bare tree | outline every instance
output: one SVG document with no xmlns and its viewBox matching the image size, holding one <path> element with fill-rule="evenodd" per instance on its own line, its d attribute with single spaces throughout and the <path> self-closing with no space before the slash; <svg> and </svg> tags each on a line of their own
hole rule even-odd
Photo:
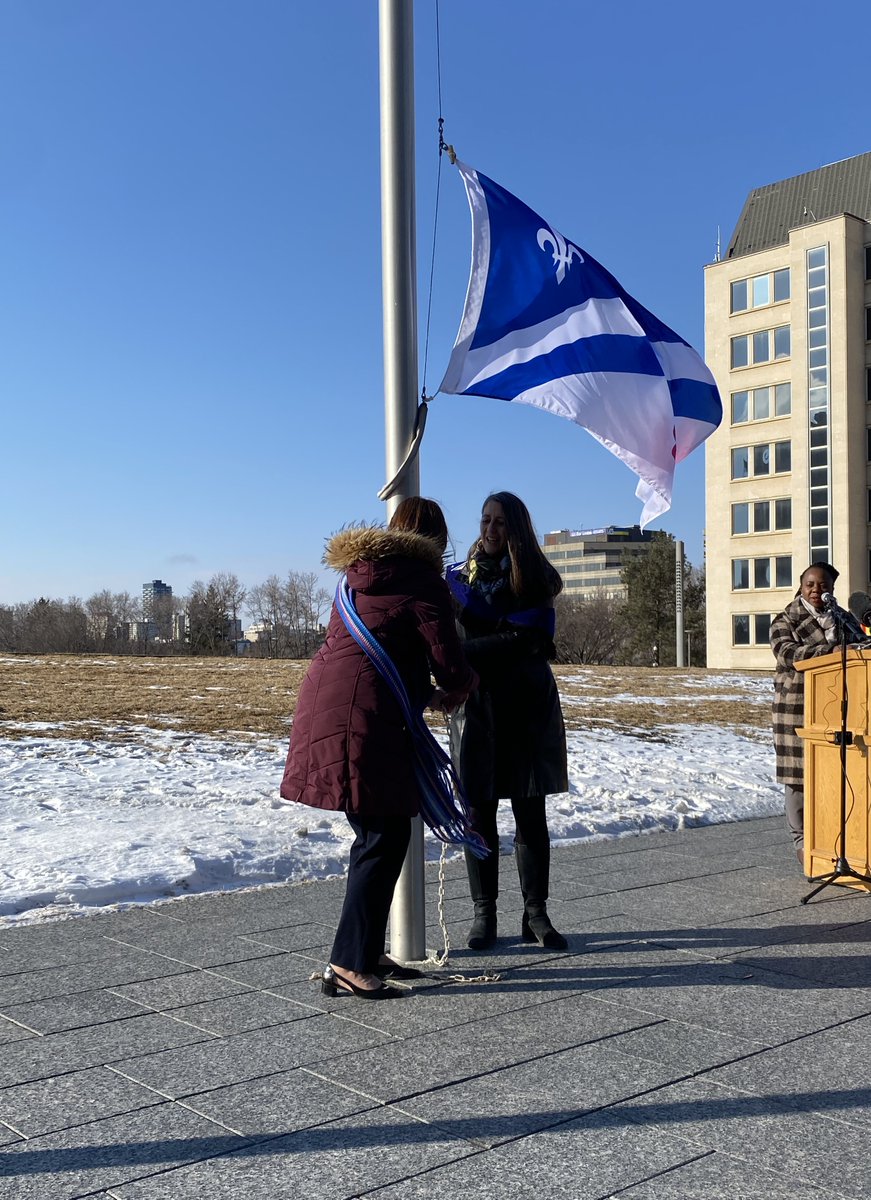
<svg viewBox="0 0 871 1200">
<path fill-rule="evenodd" d="M 602 594 L 589 599 L 579 599 L 562 595 L 557 599 L 556 632 L 557 662 L 582 664 L 589 663 L 610 665 L 616 662 L 627 636 L 625 605 Z"/>
</svg>

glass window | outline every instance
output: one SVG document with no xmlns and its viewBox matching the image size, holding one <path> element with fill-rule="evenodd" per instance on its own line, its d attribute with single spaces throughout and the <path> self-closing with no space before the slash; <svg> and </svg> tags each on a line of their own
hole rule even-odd
<svg viewBox="0 0 871 1200">
<path fill-rule="evenodd" d="M 809 392 L 808 402 L 810 410 L 826 410 L 828 403 L 828 392 L 826 387 L 810 389 Z M 812 423 L 825 423 L 825 415 L 823 411 L 822 417 L 813 417 Z"/>
<path fill-rule="evenodd" d="M 771 618 L 770 614 L 754 614 L 754 624 L 755 640 L 756 644 L 767 644 L 769 641 Z"/>
<path fill-rule="evenodd" d="M 871 246 L 867 246 L 865 249 L 865 277 L 866 281 L 871 280 Z M 871 577 L 871 573 L 869 573 L 869 577 Z"/>
<path fill-rule="evenodd" d="M 866 430 L 866 457 L 867 461 L 871 462 L 871 427 Z"/>
<path fill-rule="evenodd" d="M 824 560 L 828 560 L 828 531 L 826 527 L 821 529 L 816 529 L 811 532 L 811 546 L 814 552 L 814 556 Z M 816 553 L 822 550 L 826 552 L 822 553 Z"/>
<path fill-rule="evenodd" d="M 766 557 L 764 558 L 758 558 L 754 560 L 754 588 L 770 588 L 771 584 L 770 577 L 770 559 Z"/>
<path fill-rule="evenodd" d="M 748 478 L 749 474 L 749 447 L 738 447 L 732 449 L 732 479 Z"/>
<path fill-rule="evenodd" d="M 753 393 L 753 420 L 764 420 L 769 418 L 770 414 L 770 395 L 771 389 L 767 387 L 755 389 Z"/>
<path fill-rule="evenodd" d="M 732 505 L 732 535 L 745 534 L 749 532 L 749 503 L 738 503 Z"/>
<path fill-rule="evenodd" d="M 749 615 L 733 615 L 733 644 L 738 645 L 750 645 L 750 620 Z"/>
<path fill-rule="evenodd" d="M 775 443 L 774 445 L 775 457 L 775 464 L 774 468 L 775 472 L 787 472 L 791 470 L 791 442 L 787 440 Z"/>
<path fill-rule="evenodd" d="M 810 470 L 810 479 L 811 487 L 827 486 L 828 480 L 828 473 L 826 467 L 819 467 Z"/>
<path fill-rule="evenodd" d="M 754 475 L 764 475 L 769 473 L 770 467 L 770 446 L 766 444 L 753 447 Z"/>
<path fill-rule="evenodd" d="M 823 466 L 827 466 L 827 449 L 823 448 L 818 448 L 810 450 L 810 463 L 811 467 Z"/>
<path fill-rule="evenodd" d="M 732 559 L 732 588 L 735 590 L 749 588 L 749 559 Z"/>
<path fill-rule="evenodd" d="M 810 488 L 810 503 L 812 508 L 826 507 L 828 504 L 828 487 Z"/>
<path fill-rule="evenodd" d="M 826 366 L 819 366 L 809 371 L 809 385 L 812 390 L 818 388 L 823 388 L 827 387 L 828 378 Z"/>
<path fill-rule="evenodd" d="M 775 416 L 785 416 L 791 413 L 791 383 L 776 384 L 775 391 Z"/>
<path fill-rule="evenodd" d="M 865 313 L 865 337 L 866 341 L 871 340 L 871 308 L 866 308 Z"/>
<path fill-rule="evenodd" d="M 808 268 L 818 267 L 825 267 L 826 261 L 826 247 L 818 247 L 808 251 L 807 256 Z"/>
<path fill-rule="evenodd" d="M 825 307 L 814 309 L 809 312 L 808 322 L 810 330 L 824 329 L 826 325 L 826 311 Z"/>
<path fill-rule="evenodd" d="M 827 348 L 823 348 L 810 350 L 808 356 L 808 361 L 811 368 L 826 367 L 828 357 Z"/>
<path fill-rule="evenodd" d="M 823 286 L 814 287 L 810 287 L 808 293 L 808 308 L 811 309 L 825 308 L 827 301 L 827 289 L 823 282 Z"/>
<path fill-rule="evenodd" d="M 752 299 L 753 307 L 758 307 L 770 304 L 770 276 L 767 274 L 752 278 Z"/>
<path fill-rule="evenodd" d="M 770 505 L 768 501 L 753 502 L 754 517 L 753 515 L 753 524 L 754 532 L 767 532 L 770 528 Z"/>
<path fill-rule="evenodd" d="M 774 271 L 773 282 L 774 280 L 774 302 L 786 300 L 790 298 L 790 277 L 789 268 Z"/>
<path fill-rule="evenodd" d="M 868 521 L 871 522 L 871 489 L 868 489 Z"/>
<path fill-rule="evenodd" d="M 826 328 L 813 328 L 809 334 L 809 346 L 813 348 L 826 346 L 827 342 L 826 332 Z"/>
<path fill-rule="evenodd" d="M 828 514 L 827 509 L 812 509 L 811 514 L 810 523 L 812 528 L 821 527 L 827 527 L 828 523 Z"/>
<path fill-rule="evenodd" d="M 826 274 L 825 265 L 808 270 L 808 289 L 825 285 L 826 281 Z"/>
<path fill-rule="evenodd" d="M 749 365 L 749 338 L 745 335 L 743 336 L 735 337 L 731 339 L 731 367 L 734 369 Z"/>
<path fill-rule="evenodd" d="M 780 499 L 775 501 L 775 530 L 787 530 L 791 528 L 791 498 Z"/>
<path fill-rule="evenodd" d="M 753 345 L 753 363 L 763 363 L 769 361 L 770 357 L 770 331 L 765 330 L 756 332 L 752 335 Z"/>
<path fill-rule="evenodd" d="M 774 329 L 774 354 L 776 359 L 778 359 L 790 356 L 791 350 L 790 326 L 786 325 Z"/>
<path fill-rule="evenodd" d="M 792 557 L 788 555 L 786 556 L 777 556 L 775 560 L 775 585 L 778 587 L 787 587 L 791 585 L 792 581 Z"/>
<path fill-rule="evenodd" d="M 734 313 L 744 311 L 748 308 L 748 281 L 745 279 L 732 282 L 731 287 L 731 312 Z"/>
<path fill-rule="evenodd" d="M 871 403 L 871 366 L 866 369 L 866 401 Z"/>
<path fill-rule="evenodd" d="M 827 447 L 827 430 L 825 426 L 815 426 L 810 431 L 810 443 L 813 448 Z"/>
<path fill-rule="evenodd" d="M 749 419 L 749 393 L 746 391 L 740 391 L 732 394 L 732 423 L 735 424 L 747 422 Z"/>
</svg>

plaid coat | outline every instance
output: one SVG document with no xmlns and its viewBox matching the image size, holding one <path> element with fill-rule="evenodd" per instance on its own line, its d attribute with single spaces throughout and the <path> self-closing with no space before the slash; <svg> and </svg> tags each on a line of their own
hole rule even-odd
<svg viewBox="0 0 871 1200">
<path fill-rule="evenodd" d="M 772 622 L 770 630 L 770 645 L 776 659 L 772 721 L 776 760 L 776 778 L 782 783 L 799 790 L 803 789 L 803 742 L 795 731 L 804 721 L 804 677 L 794 666 L 795 662 L 832 653 L 837 647 L 826 640 L 825 632 L 815 617 L 809 614 L 799 598 L 795 597 L 786 608 Z"/>
</svg>

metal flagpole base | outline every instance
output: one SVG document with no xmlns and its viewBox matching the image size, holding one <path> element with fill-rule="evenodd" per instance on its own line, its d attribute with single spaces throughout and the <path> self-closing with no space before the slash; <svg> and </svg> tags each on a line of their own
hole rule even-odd
<svg viewBox="0 0 871 1200">
<path fill-rule="evenodd" d="M 390 957 L 406 963 L 425 960 L 427 956 L 425 942 L 424 839 L 424 829 L 421 817 L 412 817 L 409 847 L 395 891 L 390 914 Z"/>
</svg>

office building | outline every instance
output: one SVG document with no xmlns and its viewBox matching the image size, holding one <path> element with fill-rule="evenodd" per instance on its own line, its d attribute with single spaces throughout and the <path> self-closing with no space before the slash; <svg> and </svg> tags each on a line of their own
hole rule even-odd
<svg viewBox="0 0 871 1200">
<path fill-rule="evenodd" d="M 646 552 L 653 536 L 636 525 L 632 527 L 611 526 L 581 531 L 559 530 L 544 535 L 542 545 L 544 554 L 559 572 L 564 582 L 564 595 L 570 598 L 584 600 L 600 597 L 616 600 L 625 600 L 628 591 L 622 580 L 622 569 L 628 556 Z"/>
<path fill-rule="evenodd" d="M 723 424 L 706 442 L 707 665 L 720 668 L 772 669 L 768 637 L 771 618 L 788 604 L 798 585 L 798 576 L 811 560 L 830 561 L 841 573 L 837 592 L 844 605 L 853 590 L 869 591 L 871 538 L 871 421 L 868 414 L 871 380 L 871 152 L 753 190 L 747 199 L 724 258 L 706 268 L 706 359 L 718 382 L 724 402 Z"/>
</svg>

